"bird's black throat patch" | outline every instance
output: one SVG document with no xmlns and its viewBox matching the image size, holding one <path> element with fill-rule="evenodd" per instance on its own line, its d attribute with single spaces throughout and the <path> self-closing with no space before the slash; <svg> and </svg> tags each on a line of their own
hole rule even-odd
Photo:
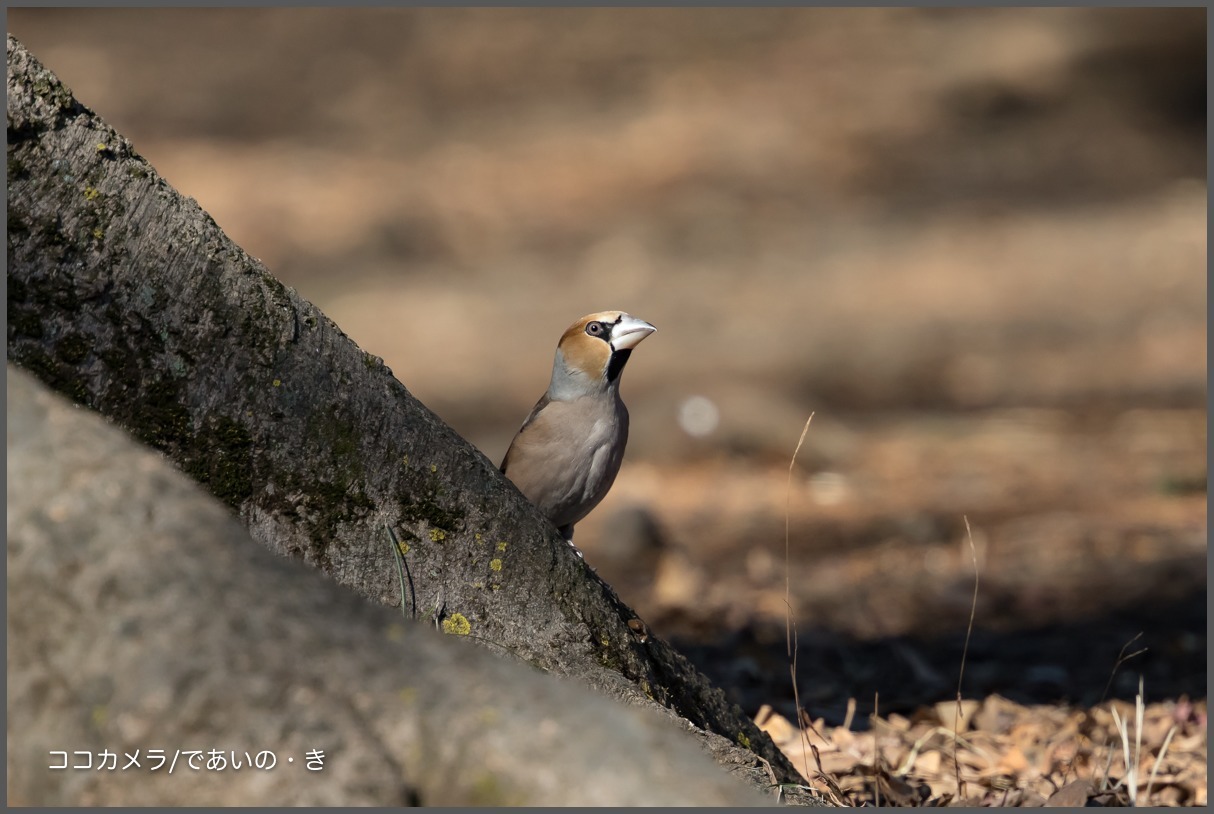
<svg viewBox="0 0 1214 814">
<path fill-rule="evenodd" d="M 632 349 L 622 349 L 613 351 L 610 357 L 606 372 L 606 378 L 608 382 L 612 382 L 617 379 L 631 354 Z"/>
</svg>

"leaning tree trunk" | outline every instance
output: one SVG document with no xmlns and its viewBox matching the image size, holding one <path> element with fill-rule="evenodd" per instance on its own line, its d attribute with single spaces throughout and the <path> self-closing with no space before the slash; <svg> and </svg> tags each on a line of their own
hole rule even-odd
<svg viewBox="0 0 1214 814">
<path fill-rule="evenodd" d="M 238 513 L 255 538 L 279 553 L 301 558 L 362 594 L 514 655 L 550 672 L 572 676 L 630 703 L 659 705 L 692 723 L 719 761 L 744 770 L 755 785 L 800 782 L 796 771 L 765 734 L 665 642 L 651 633 L 488 460 L 415 399 L 378 358 L 361 350 L 326 317 L 229 240 L 197 203 L 182 196 L 10 36 L 8 42 L 8 357 L 75 401 L 101 412 L 165 454 Z M 399 568 L 385 529 L 399 535 L 404 568 Z"/>
<path fill-rule="evenodd" d="M 7 570 L 8 804 L 26 806 L 538 806 L 756 806 L 770 801 L 714 764 L 695 741 L 647 709 L 625 707 L 569 679 L 554 677 L 416 623 L 403 623 L 396 611 L 370 602 L 297 561 L 276 556 L 252 541 L 228 511 L 167 461 L 91 411 L 79 409 L 21 371 L 8 366 Z M 173 747 L 205 749 L 203 760 L 178 755 Z"/>
</svg>

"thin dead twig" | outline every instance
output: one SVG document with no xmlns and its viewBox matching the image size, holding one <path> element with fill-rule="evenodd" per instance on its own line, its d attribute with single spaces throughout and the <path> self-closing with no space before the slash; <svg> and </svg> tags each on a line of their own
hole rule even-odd
<svg viewBox="0 0 1214 814">
<path fill-rule="evenodd" d="M 800 735 L 803 742 L 803 773 L 807 782 L 810 778 L 810 771 L 805 753 L 812 749 L 806 729 L 802 719 L 797 682 L 797 640 L 791 605 L 790 546 L 790 527 L 791 481 L 796 459 L 805 439 L 814 414 L 810 412 L 790 461 L 786 485 L 785 532 L 785 566 L 786 588 L 785 596 L 786 616 L 786 643 L 787 653 L 790 660 L 790 674 L 797 714 Z"/>
<path fill-rule="evenodd" d="M 964 643 L 962 656 L 959 671 L 956 698 L 957 707 L 953 725 L 954 748 L 953 753 L 955 777 L 957 784 L 959 797 L 964 798 L 966 794 L 965 784 L 961 776 L 957 745 L 959 738 L 959 725 L 963 715 L 962 692 L 963 678 L 976 612 L 976 607 L 979 594 L 979 566 L 971 528 L 967 516 L 963 515 L 974 568 L 974 588 L 971 606 L 971 611 Z"/>
</svg>

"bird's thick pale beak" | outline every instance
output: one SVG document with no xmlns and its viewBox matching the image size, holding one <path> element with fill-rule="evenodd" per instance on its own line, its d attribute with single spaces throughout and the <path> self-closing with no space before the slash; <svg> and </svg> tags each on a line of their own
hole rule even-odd
<svg viewBox="0 0 1214 814">
<path fill-rule="evenodd" d="M 611 334 L 611 346 L 615 351 L 631 349 L 656 330 L 654 326 L 642 320 L 624 314 L 618 323 L 613 326 Z"/>
</svg>

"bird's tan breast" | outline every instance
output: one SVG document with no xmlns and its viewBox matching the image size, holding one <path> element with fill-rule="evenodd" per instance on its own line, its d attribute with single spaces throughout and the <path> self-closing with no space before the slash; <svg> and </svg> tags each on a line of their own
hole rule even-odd
<svg viewBox="0 0 1214 814">
<path fill-rule="evenodd" d="M 611 486 L 620 467 L 628 433 L 628 413 L 618 398 L 586 398 L 569 401 L 550 401 L 522 429 L 512 444 L 503 463 L 503 470 L 525 496 L 558 526 L 576 523 L 600 502 Z"/>
</svg>

